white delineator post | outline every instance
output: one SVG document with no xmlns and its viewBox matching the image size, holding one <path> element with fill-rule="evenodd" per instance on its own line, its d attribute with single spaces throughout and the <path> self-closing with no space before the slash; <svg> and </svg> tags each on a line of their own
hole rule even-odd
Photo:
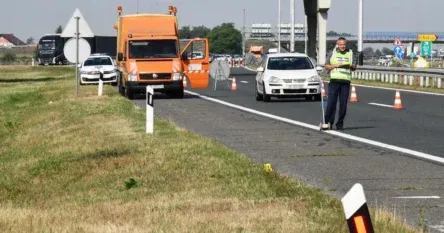
<svg viewBox="0 0 444 233">
<path fill-rule="evenodd" d="M 152 87 L 148 86 L 146 88 L 146 133 L 148 134 L 152 134 L 154 130 L 154 104 L 153 99 L 154 91 Z"/>
<path fill-rule="evenodd" d="M 356 183 L 347 193 L 341 200 L 343 207 L 348 227 L 350 233 L 374 233 L 374 231 L 369 209 L 367 203 L 362 184 Z"/>
<path fill-rule="evenodd" d="M 98 96 L 102 96 L 103 90 L 103 81 L 104 73 L 103 69 L 100 69 L 99 72 L 99 79 L 98 92 Z"/>
</svg>

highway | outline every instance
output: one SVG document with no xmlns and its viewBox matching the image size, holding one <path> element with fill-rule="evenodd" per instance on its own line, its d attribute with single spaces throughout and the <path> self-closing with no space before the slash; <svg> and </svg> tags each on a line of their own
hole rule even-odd
<svg viewBox="0 0 444 233">
<path fill-rule="evenodd" d="M 405 92 L 400 92 L 404 109 L 400 110 L 392 108 L 395 98 L 395 91 L 357 86 L 356 90 L 359 103 L 349 103 L 343 133 L 425 153 L 437 156 L 444 157 L 444 144 L 442 140 L 444 133 L 444 96 Z M 238 90 L 234 91 L 229 90 L 225 82 L 219 81 L 215 92 L 212 88 L 203 90 L 195 89 L 191 91 L 213 98 L 266 113 L 294 120 L 313 125 L 318 125 L 322 120 L 321 107 L 320 102 L 307 101 L 303 98 L 297 99 L 274 99 L 268 103 L 255 101 L 255 89 L 254 85 L 255 73 L 241 68 L 233 68 L 231 74 L 236 78 Z M 328 90 L 328 83 L 326 83 L 326 90 Z"/>
</svg>

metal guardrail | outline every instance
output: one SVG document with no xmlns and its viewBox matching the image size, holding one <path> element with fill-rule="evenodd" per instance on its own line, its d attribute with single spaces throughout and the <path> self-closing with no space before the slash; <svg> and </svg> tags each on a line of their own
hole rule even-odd
<svg viewBox="0 0 444 233">
<path fill-rule="evenodd" d="M 370 66 L 364 66 L 358 66 L 356 71 L 352 72 L 352 78 L 356 79 L 374 81 L 378 81 L 386 83 L 391 83 L 402 84 L 412 86 L 418 85 L 422 87 L 429 87 L 442 88 L 442 80 L 444 77 L 444 69 L 422 68 L 396 67 Z"/>
</svg>

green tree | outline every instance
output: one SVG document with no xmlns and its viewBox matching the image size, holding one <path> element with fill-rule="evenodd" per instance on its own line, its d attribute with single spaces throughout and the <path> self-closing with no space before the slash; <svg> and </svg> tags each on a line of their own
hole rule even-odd
<svg viewBox="0 0 444 233">
<path fill-rule="evenodd" d="M 61 25 L 59 25 L 56 30 L 55 33 L 59 34 L 63 32 L 63 29 Z"/>
<path fill-rule="evenodd" d="M 233 23 L 224 23 L 220 25 L 213 28 L 208 36 L 210 44 L 210 52 L 215 53 L 219 53 L 238 54 L 242 53 L 242 35 L 240 31 L 235 28 Z"/>
<path fill-rule="evenodd" d="M 206 27 L 202 25 L 203 26 L 198 26 L 193 28 L 191 32 L 192 37 L 195 38 L 207 38 L 209 35 L 211 31 L 211 29 Z"/>
<path fill-rule="evenodd" d="M 390 49 L 386 47 L 385 46 L 382 50 L 382 54 L 385 55 L 393 55 L 394 54 L 393 50 Z"/>
<path fill-rule="evenodd" d="M 185 26 L 180 29 L 179 30 L 179 38 L 182 39 L 190 39 L 192 38 L 192 34 L 191 31 L 190 26 Z"/>
<path fill-rule="evenodd" d="M 375 52 L 373 48 L 371 47 L 367 47 L 363 49 L 363 52 L 365 57 L 373 57 L 375 56 Z"/>
<path fill-rule="evenodd" d="M 379 57 L 383 55 L 381 51 L 379 50 L 381 49 L 377 49 L 375 52 L 375 57 L 379 58 Z"/>
<path fill-rule="evenodd" d="M 26 44 L 30 44 L 34 43 L 34 38 L 33 37 L 29 37 L 26 42 Z"/>
<path fill-rule="evenodd" d="M 208 38 L 210 31 L 211 33 L 211 29 L 204 26 L 199 26 L 191 28 L 190 26 L 185 26 L 180 29 L 179 30 L 179 38 L 182 39 L 204 38 Z"/>
</svg>

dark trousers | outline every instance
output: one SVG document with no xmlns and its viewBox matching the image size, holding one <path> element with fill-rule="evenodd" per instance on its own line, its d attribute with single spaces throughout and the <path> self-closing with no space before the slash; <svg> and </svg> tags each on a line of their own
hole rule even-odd
<svg viewBox="0 0 444 233">
<path fill-rule="evenodd" d="M 344 118 L 345 118 L 347 110 L 347 106 L 350 90 L 350 83 L 340 83 L 330 82 L 328 85 L 328 93 L 327 108 L 325 114 L 325 123 L 329 123 L 333 126 L 335 118 L 336 112 L 337 101 L 339 97 L 339 118 L 336 124 L 337 127 L 343 127 Z"/>
</svg>

